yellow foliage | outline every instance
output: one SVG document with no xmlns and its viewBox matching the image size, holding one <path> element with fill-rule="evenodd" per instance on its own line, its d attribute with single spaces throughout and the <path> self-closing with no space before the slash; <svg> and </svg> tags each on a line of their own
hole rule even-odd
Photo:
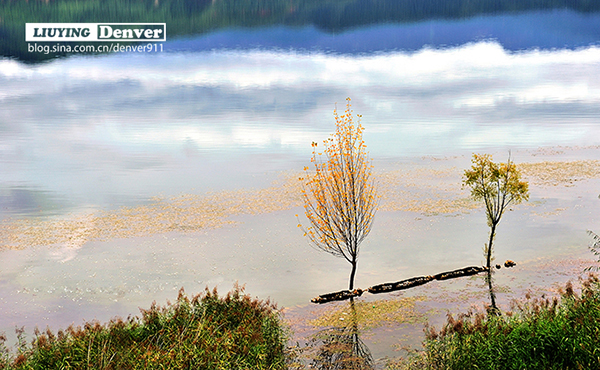
<svg viewBox="0 0 600 370">
<path fill-rule="evenodd" d="M 375 185 L 371 177 L 372 167 L 362 135 L 363 129 L 360 120 L 355 124 L 350 106 L 350 100 L 348 97 L 345 113 L 340 116 L 335 108 L 336 132 L 327 140 L 323 140 L 324 152 L 317 152 L 316 143 L 312 143 L 313 150 L 311 161 L 314 165 L 314 172 L 310 173 L 306 166 L 303 196 L 305 207 L 305 214 L 313 227 L 305 230 L 311 241 L 316 247 L 337 256 L 343 257 L 353 265 L 353 272 L 351 276 L 350 289 L 352 289 L 355 268 L 359 245 L 371 230 L 372 223 L 378 204 Z"/>
</svg>

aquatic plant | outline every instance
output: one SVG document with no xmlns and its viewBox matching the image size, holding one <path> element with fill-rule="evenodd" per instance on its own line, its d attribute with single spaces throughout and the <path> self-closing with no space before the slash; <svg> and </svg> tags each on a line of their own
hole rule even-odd
<svg viewBox="0 0 600 370">
<path fill-rule="evenodd" d="M 313 151 L 311 161 L 314 165 L 315 172 L 309 173 L 309 167 L 305 167 L 305 176 L 299 179 L 305 182 L 301 192 L 304 202 L 305 214 L 311 225 L 305 228 L 299 223 L 305 234 L 314 246 L 335 256 L 345 258 L 352 266 L 349 282 L 349 290 L 353 290 L 360 244 L 369 233 L 378 205 L 375 183 L 371 177 L 372 166 L 366 151 L 366 146 L 362 138 L 363 128 L 360 122 L 361 115 L 357 115 L 358 123 L 354 124 L 350 101 L 347 97 L 346 111 L 340 116 L 335 109 L 336 131 L 328 140 L 323 141 L 325 152 L 317 153 L 317 143 L 312 143 Z M 326 160 L 319 160 L 323 154 Z"/>
</svg>

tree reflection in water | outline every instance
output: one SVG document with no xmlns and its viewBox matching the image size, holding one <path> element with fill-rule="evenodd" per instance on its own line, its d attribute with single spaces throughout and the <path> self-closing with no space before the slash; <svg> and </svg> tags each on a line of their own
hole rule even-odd
<svg viewBox="0 0 600 370">
<path fill-rule="evenodd" d="M 359 335 L 357 315 L 353 297 L 349 302 L 350 314 L 346 320 L 340 320 L 340 325 L 343 321 L 348 324 L 344 326 L 338 326 L 326 329 L 316 334 L 313 339 L 316 352 L 312 361 L 312 367 L 316 369 L 328 370 L 343 369 L 374 369 L 374 362 L 370 350 L 360 338 Z"/>
<path fill-rule="evenodd" d="M 496 304 L 496 296 L 493 285 L 493 267 L 491 267 L 488 271 L 485 276 L 485 280 L 488 286 L 491 304 L 487 309 L 488 313 L 494 315 L 499 315 L 500 311 Z"/>
</svg>

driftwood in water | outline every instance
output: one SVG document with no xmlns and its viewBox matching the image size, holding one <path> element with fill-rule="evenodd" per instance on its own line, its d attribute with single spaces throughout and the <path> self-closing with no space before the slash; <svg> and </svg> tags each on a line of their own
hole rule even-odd
<svg viewBox="0 0 600 370">
<path fill-rule="evenodd" d="M 482 272 L 487 271 L 487 267 L 471 266 L 460 269 L 441 273 L 431 276 L 424 276 L 408 279 L 393 283 L 387 283 L 374 286 L 367 289 L 370 293 L 378 294 L 379 293 L 388 292 L 407 289 L 427 283 L 433 280 L 444 280 L 466 276 L 474 275 Z"/>
<path fill-rule="evenodd" d="M 471 266 L 460 269 L 441 273 L 431 276 L 423 276 L 411 278 L 396 282 L 380 284 L 364 290 L 374 294 L 408 289 L 417 286 L 425 284 L 433 280 L 444 280 L 473 275 L 487 271 L 487 267 Z M 363 291 L 362 289 L 356 289 L 352 291 L 347 290 L 321 295 L 311 300 L 311 302 L 320 304 L 335 301 L 339 301 L 362 295 Z M 510 261 L 514 265 L 514 262 Z"/>
<path fill-rule="evenodd" d="M 510 268 L 516 266 L 516 263 L 515 262 L 511 260 L 506 260 L 508 261 L 505 261 L 504 265 L 506 268 Z"/>
<path fill-rule="evenodd" d="M 356 289 L 352 291 L 348 290 L 344 290 L 337 292 L 321 295 L 311 300 L 312 303 L 325 303 L 333 301 L 337 301 L 344 300 L 354 297 L 362 295 L 363 291 L 362 289 Z"/>
<path fill-rule="evenodd" d="M 392 283 L 386 283 L 373 286 L 367 289 L 367 291 L 374 294 L 393 291 L 406 289 L 425 284 L 432 280 L 434 278 L 431 276 L 423 276 L 419 277 L 416 277 Z"/>
<path fill-rule="evenodd" d="M 444 280 L 461 277 L 474 275 L 479 273 L 487 271 L 487 267 L 472 266 L 464 268 L 447 272 L 440 273 L 433 276 L 433 279 L 438 280 Z"/>
</svg>

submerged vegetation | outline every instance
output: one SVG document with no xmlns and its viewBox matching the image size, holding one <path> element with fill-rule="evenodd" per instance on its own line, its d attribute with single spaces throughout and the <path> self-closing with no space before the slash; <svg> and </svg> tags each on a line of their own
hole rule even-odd
<svg viewBox="0 0 600 370">
<path fill-rule="evenodd" d="M 6 337 L 0 337 L 0 368 L 7 369 L 212 369 L 281 369 L 285 367 L 285 358 L 284 354 L 287 337 L 275 304 L 255 299 L 243 293 L 243 288 L 236 286 L 233 291 L 220 298 L 215 289 L 189 299 L 181 290 L 175 303 L 160 307 L 153 304 L 149 310 L 142 310 L 142 317 L 131 317 L 126 320 L 117 318 L 104 325 L 97 322 L 88 322 L 82 327 L 70 327 L 55 334 L 49 328 L 44 332 L 36 331 L 32 344 L 28 345 L 21 330 L 19 333 L 18 355 L 12 356 L 4 344 Z"/>
</svg>

